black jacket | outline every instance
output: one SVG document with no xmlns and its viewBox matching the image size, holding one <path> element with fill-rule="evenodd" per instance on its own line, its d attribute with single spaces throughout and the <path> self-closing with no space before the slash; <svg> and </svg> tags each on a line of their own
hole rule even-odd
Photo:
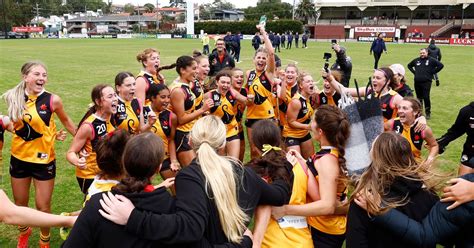
<svg viewBox="0 0 474 248">
<path fill-rule="evenodd" d="M 439 48 L 434 44 L 430 44 L 427 49 L 428 53 L 429 56 L 433 58 L 439 60 L 437 61 L 441 61 L 441 53 L 440 48 Z"/>
<path fill-rule="evenodd" d="M 424 58 L 419 57 L 411 61 L 407 66 L 410 71 L 414 74 L 414 81 L 417 82 L 431 82 L 435 73 L 437 73 L 443 69 L 444 65 L 440 62 L 437 60 L 432 58 L 432 57 L 426 56 L 428 57 Z"/>
<path fill-rule="evenodd" d="M 413 90 L 406 84 L 404 84 L 399 87 L 395 89 L 394 89 L 397 93 L 403 97 L 410 96 L 408 97 L 413 97 Z"/>
<path fill-rule="evenodd" d="M 204 247 L 209 244 L 214 245 L 219 245 L 227 243 L 228 241 L 222 229 L 219 219 L 218 211 L 213 199 L 206 194 L 205 185 L 205 179 L 199 164 L 194 159 L 191 164 L 180 171 L 176 177 L 176 214 L 155 214 L 137 209 L 133 210 L 126 226 L 127 231 L 142 238 L 153 240 L 158 240 L 171 244 L 184 242 L 189 243 L 186 247 Z M 272 184 L 268 184 L 264 181 L 251 169 L 247 167 L 243 168 L 235 164 L 234 168 L 237 174 L 242 175 L 242 180 L 238 182 L 238 199 L 239 205 L 249 216 L 253 216 L 253 213 L 257 205 L 262 204 L 279 206 L 288 203 L 291 191 L 289 185 L 283 181 L 277 180 Z M 246 236 L 243 243 L 238 245 L 245 247 L 251 247 L 253 242 Z"/>
<path fill-rule="evenodd" d="M 225 68 L 229 68 L 232 69 L 235 67 L 235 63 L 234 59 L 230 54 L 226 52 L 222 61 L 219 60 L 219 56 L 218 55 L 217 50 L 216 50 L 209 55 L 209 59 L 210 69 L 209 75 L 211 76 L 215 76 L 218 72 Z"/>
<path fill-rule="evenodd" d="M 129 247 L 137 248 L 142 247 L 167 247 L 167 245 L 162 244 L 141 238 L 138 236 L 126 231 L 126 226 L 118 225 L 102 217 L 98 210 L 102 208 L 99 201 L 104 193 L 100 193 L 92 196 L 83 209 L 74 225 L 68 238 L 63 245 L 63 247 Z M 145 192 L 129 194 L 123 194 L 134 203 L 137 210 L 166 214 L 174 212 L 174 200 L 164 187 L 156 189 L 152 192 Z"/>
<path fill-rule="evenodd" d="M 352 65 L 350 57 L 346 57 L 346 52 L 344 48 L 340 48 L 342 49 L 338 52 L 336 52 L 336 61 L 331 67 L 332 70 L 337 70 L 341 72 L 342 76 L 341 82 L 340 83 L 346 87 L 350 86 L 349 85 L 350 80 L 352 71 Z"/>
<path fill-rule="evenodd" d="M 399 241 L 396 236 L 377 225 L 372 222 L 367 212 L 361 208 L 356 203 L 352 202 L 349 209 L 347 221 L 346 244 L 346 248 L 358 247 L 356 248 L 371 247 L 389 248 L 402 247 L 406 248 L 415 247 Z M 414 219 L 421 220 L 427 215 L 431 208 L 439 199 L 436 195 L 423 189 L 421 182 L 413 181 L 401 178 L 397 178 L 387 191 L 387 198 L 393 198 L 401 200 L 407 195 L 409 202 L 397 208 L 400 211 Z"/>
<path fill-rule="evenodd" d="M 452 203 L 447 203 L 437 202 L 426 217 L 421 221 L 414 220 L 397 210 L 391 210 L 385 214 L 374 218 L 374 222 L 380 227 L 384 227 L 394 235 L 405 242 L 417 247 L 429 247 L 433 246 L 437 243 L 448 244 L 456 244 L 456 247 L 468 247 L 472 248 L 474 245 L 474 200 L 461 205 L 454 209 L 450 210 L 445 209 Z M 463 178 L 474 183 L 474 174 L 463 175 Z"/>
<path fill-rule="evenodd" d="M 466 141 L 463 147 L 463 154 L 470 156 L 474 156 L 474 102 L 472 102 L 465 106 L 460 110 L 455 122 L 442 137 L 438 139 L 438 143 L 440 148 L 440 153 L 444 152 L 446 146 L 452 141 L 456 139 L 464 134 L 467 134 Z"/>
</svg>

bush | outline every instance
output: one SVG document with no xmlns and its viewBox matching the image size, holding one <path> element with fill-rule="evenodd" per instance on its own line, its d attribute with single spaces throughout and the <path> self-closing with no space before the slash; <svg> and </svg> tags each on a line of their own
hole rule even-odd
<svg viewBox="0 0 474 248">
<path fill-rule="evenodd" d="M 229 31 L 233 33 L 241 32 L 243 34 L 247 34 L 249 35 L 254 34 L 257 30 L 255 26 L 258 24 L 258 21 L 244 21 L 236 22 L 224 21 L 220 22 L 216 21 L 209 22 L 199 22 L 195 23 L 195 34 L 199 34 L 201 29 L 205 32 L 211 34 L 224 34 Z M 272 31 L 276 33 L 283 33 L 289 31 L 303 33 L 303 23 L 299 21 L 295 20 L 278 20 L 276 21 L 271 21 L 266 24 L 266 31 Z"/>
</svg>

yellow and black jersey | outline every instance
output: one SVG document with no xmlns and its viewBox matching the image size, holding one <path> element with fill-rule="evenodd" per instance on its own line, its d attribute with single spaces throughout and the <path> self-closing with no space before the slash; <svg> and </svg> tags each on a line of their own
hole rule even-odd
<svg viewBox="0 0 474 248">
<path fill-rule="evenodd" d="M 246 105 L 242 103 L 238 102 L 237 102 L 234 107 L 234 111 L 236 114 L 236 116 L 235 117 L 238 124 L 239 133 L 243 131 L 242 122 L 243 115 L 246 107 Z M 243 96 L 246 97 L 247 97 L 247 91 L 245 88 L 241 88 L 239 93 Z"/>
<path fill-rule="evenodd" d="M 115 127 L 119 129 L 123 129 L 127 131 L 131 134 L 135 134 L 139 133 L 140 121 L 140 114 L 142 110 L 142 107 L 139 100 L 135 98 L 131 101 L 125 101 L 119 97 L 118 100 L 117 110 L 116 114 L 112 116 L 112 122 Z"/>
<path fill-rule="evenodd" d="M 115 129 L 110 120 L 105 120 L 99 117 L 92 113 L 81 125 L 89 125 L 92 130 L 92 139 L 88 140 L 87 141 L 84 147 L 85 151 L 90 155 L 86 158 L 86 162 L 87 168 L 83 169 L 76 168 L 76 176 L 80 178 L 93 179 L 97 174 L 101 173 L 96 161 L 96 153 L 95 151 L 98 141 L 103 138 L 109 133 L 113 132 Z"/>
<path fill-rule="evenodd" d="M 26 162 L 42 164 L 47 164 L 55 159 L 55 155 L 54 146 L 56 134 L 56 125 L 54 120 L 53 95 L 48 92 L 44 91 L 37 96 L 31 95 L 25 96 L 26 106 L 22 119 L 14 123 L 13 122 L 14 132 L 11 148 L 11 155 L 20 160 Z"/>
<path fill-rule="evenodd" d="M 409 141 L 411 148 L 411 150 L 414 156 L 417 163 L 423 162 L 422 161 L 421 154 L 421 150 L 423 146 L 423 142 L 425 137 L 425 135 L 424 131 L 419 132 L 415 132 L 415 127 L 413 126 L 409 127 L 402 124 L 399 118 L 395 118 L 393 122 L 392 130 L 398 134 L 402 135 L 405 138 Z"/>
<path fill-rule="evenodd" d="M 145 79 L 146 85 L 145 92 L 148 92 L 148 90 L 152 84 L 163 84 L 164 82 L 164 81 L 159 79 L 156 75 L 153 75 L 145 71 L 140 71 L 136 78 L 142 77 Z M 146 99 L 148 100 L 145 100 L 145 105 L 149 105 L 150 104 L 150 100 Z"/>
<path fill-rule="evenodd" d="M 287 120 L 286 115 L 289 103 L 290 103 L 293 98 L 298 92 L 298 87 L 296 83 L 294 85 L 286 88 L 286 92 L 285 97 L 284 99 L 279 99 L 279 107 L 278 105 L 279 112 L 279 116 L 278 116 L 280 123 L 280 124 L 283 128 L 287 123 Z"/>
<path fill-rule="evenodd" d="M 390 90 L 387 94 L 381 96 L 380 99 L 381 103 L 382 113 L 384 119 L 384 123 L 389 120 L 395 118 L 397 115 L 397 108 L 398 107 L 394 106 L 393 101 L 395 97 L 395 96 L 399 94 L 394 90 Z"/>
<path fill-rule="evenodd" d="M 214 106 L 210 109 L 210 113 L 220 118 L 226 126 L 227 130 L 226 138 L 231 137 L 239 133 L 238 124 L 236 118 L 236 112 L 234 112 L 234 108 L 237 102 L 235 97 L 229 90 L 224 96 L 216 90 L 209 91 L 210 96 L 214 103 Z"/>
<path fill-rule="evenodd" d="M 301 107 L 297 115 L 297 119 L 296 121 L 303 124 L 309 124 L 311 120 L 311 118 L 314 112 L 310 98 L 306 99 L 301 94 L 297 93 L 292 99 L 296 99 L 300 102 L 301 106 Z M 283 137 L 300 138 L 302 138 L 309 134 L 309 130 L 299 129 L 294 128 L 289 126 L 288 122 L 286 120 L 283 130 L 283 134 L 282 132 Z"/>
<path fill-rule="evenodd" d="M 254 70 L 249 73 L 249 75 L 246 88 L 249 95 L 254 95 L 254 102 L 247 107 L 247 119 L 267 119 L 275 117 L 274 113 L 273 104 L 275 97 L 272 93 L 272 85 L 265 71 L 258 73 Z"/>
<path fill-rule="evenodd" d="M 341 95 L 335 91 L 333 95 L 326 95 L 323 90 L 318 96 L 318 105 L 320 106 L 328 104 L 329 105 L 338 107 L 339 101 L 341 99 Z"/>
<path fill-rule="evenodd" d="M 313 248 L 313 243 L 307 221 L 307 217 L 303 216 L 284 216 L 277 221 L 271 218 L 267 227 L 262 244 L 262 247 L 269 248 L 273 247 L 296 248 Z M 307 196 L 308 180 L 307 167 L 298 163 L 292 167 L 293 177 L 292 192 L 288 205 L 302 205 L 307 203 L 306 196 Z"/>
<path fill-rule="evenodd" d="M 165 149 L 165 159 L 169 157 L 169 142 L 172 129 L 172 121 L 171 119 L 172 115 L 170 111 L 168 110 L 164 110 L 157 114 L 158 117 L 157 120 L 151 128 L 151 131 L 156 134 L 156 135 L 162 139 Z"/>
<path fill-rule="evenodd" d="M 344 234 L 346 230 L 346 226 L 347 220 L 345 215 L 327 215 L 325 216 L 308 217 L 308 224 L 314 228 L 324 233 L 336 235 Z M 319 184 L 319 178 L 318 173 L 315 166 L 315 162 L 322 157 L 326 155 L 330 155 L 338 158 L 339 154 L 338 150 L 332 147 L 322 147 L 320 151 L 310 157 L 307 161 L 307 165 L 315 177 L 318 184 Z M 341 201 L 345 200 L 347 193 L 347 188 L 345 184 L 340 180 L 337 184 L 337 198 Z"/>
<path fill-rule="evenodd" d="M 195 109 L 197 110 L 201 108 L 202 107 L 204 94 L 203 88 L 199 80 L 194 80 L 190 85 L 191 90 L 195 96 L 195 105 L 196 105 Z"/>
<path fill-rule="evenodd" d="M 170 91 L 177 90 L 182 90 L 185 95 L 184 103 L 184 107 L 185 113 L 189 114 L 195 111 L 196 109 L 196 97 L 189 86 L 190 85 L 176 81 L 170 86 Z M 183 132 L 190 132 L 194 124 L 197 120 L 198 118 L 195 119 L 187 123 L 179 125 L 176 129 Z M 173 113 L 174 112 L 172 107 L 171 105 L 170 109 Z"/>
</svg>

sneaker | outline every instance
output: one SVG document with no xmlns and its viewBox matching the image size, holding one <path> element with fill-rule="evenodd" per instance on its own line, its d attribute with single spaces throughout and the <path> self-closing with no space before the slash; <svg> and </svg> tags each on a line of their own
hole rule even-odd
<svg viewBox="0 0 474 248">
<path fill-rule="evenodd" d="M 431 114 L 429 113 L 426 114 L 426 119 L 429 120 L 431 119 Z"/>
<path fill-rule="evenodd" d="M 440 84 L 440 82 L 437 78 L 436 82 L 436 86 L 439 86 Z"/>
<path fill-rule="evenodd" d="M 29 227 L 27 231 L 23 233 L 21 233 L 18 237 L 18 239 L 17 248 L 27 248 L 28 246 L 28 241 L 30 236 L 32 232 L 32 228 Z"/>
<path fill-rule="evenodd" d="M 60 227 L 60 229 L 59 233 L 62 240 L 66 240 L 68 236 L 70 233 L 70 228 L 66 227 Z M 64 216 L 70 216 L 70 213 L 64 212 L 63 212 L 59 215 Z"/>
</svg>

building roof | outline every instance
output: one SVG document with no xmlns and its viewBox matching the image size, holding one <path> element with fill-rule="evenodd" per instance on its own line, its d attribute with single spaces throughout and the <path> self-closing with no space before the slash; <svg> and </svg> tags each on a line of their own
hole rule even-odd
<svg viewBox="0 0 474 248">
<path fill-rule="evenodd" d="M 238 15 L 239 14 L 244 14 L 244 12 L 239 10 L 215 10 L 215 13 L 223 13 L 230 14 L 234 14 Z"/>
<path fill-rule="evenodd" d="M 158 11 L 171 11 L 180 12 L 184 12 L 185 10 L 186 9 L 176 8 L 158 8 Z"/>
<path fill-rule="evenodd" d="M 135 21 L 133 22 L 142 21 L 156 21 L 156 18 L 154 17 L 138 15 L 126 16 L 106 15 L 108 16 L 92 17 L 80 17 L 73 19 L 68 20 L 65 22 L 107 22 L 126 21 Z"/>
</svg>

